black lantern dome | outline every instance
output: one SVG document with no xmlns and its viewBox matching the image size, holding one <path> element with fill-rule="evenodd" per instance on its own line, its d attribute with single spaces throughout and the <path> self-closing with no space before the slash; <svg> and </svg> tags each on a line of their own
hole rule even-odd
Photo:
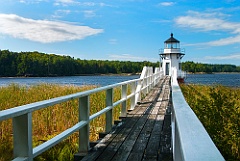
<svg viewBox="0 0 240 161">
<path fill-rule="evenodd" d="M 164 40 L 165 48 L 180 48 L 180 41 L 176 39 L 173 37 L 173 33 L 171 33 L 171 37 L 165 41 Z"/>
</svg>

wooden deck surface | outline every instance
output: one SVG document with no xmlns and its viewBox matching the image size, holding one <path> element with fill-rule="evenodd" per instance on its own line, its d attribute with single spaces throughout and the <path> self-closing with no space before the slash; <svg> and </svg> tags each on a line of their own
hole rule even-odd
<svg viewBox="0 0 240 161">
<path fill-rule="evenodd" d="M 126 160 L 133 161 L 172 161 L 171 146 L 171 129 L 170 125 L 171 121 L 171 115 L 170 82 L 170 77 L 164 77 L 160 82 L 136 107 L 133 111 L 128 112 L 127 117 L 121 118 L 122 121 L 118 123 L 111 133 L 106 135 L 99 143 L 92 148 L 88 155 L 83 158 L 82 161 L 128 161 Z"/>
</svg>

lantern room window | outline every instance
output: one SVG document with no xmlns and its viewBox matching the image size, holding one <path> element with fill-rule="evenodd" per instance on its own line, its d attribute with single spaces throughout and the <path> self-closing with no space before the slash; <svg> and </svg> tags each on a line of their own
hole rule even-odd
<svg viewBox="0 0 240 161">
<path fill-rule="evenodd" d="M 180 41 L 179 41 L 173 37 L 173 35 L 171 32 L 171 37 L 163 43 L 165 44 L 165 49 L 167 49 L 176 48 L 174 49 L 180 48 Z"/>
</svg>

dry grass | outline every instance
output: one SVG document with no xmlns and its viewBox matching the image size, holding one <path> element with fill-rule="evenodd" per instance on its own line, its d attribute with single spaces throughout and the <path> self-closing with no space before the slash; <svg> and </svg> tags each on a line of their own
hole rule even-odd
<svg viewBox="0 0 240 161">
<path fill-rule="evenodd" d="M 50 107 L 33 112 L 32 116 L 33 128 L 33 145 L 36 146 L 46 141 L 72 126 L 78 122 L 78 100 L 76 99 Z M 20 86 L 16 84 L 12 84 L 6 87 L 0 87 L 0 110 L 2 110 L 26 104 L 39 101 L 57 97 L 91 89 L 95 88 L 97 86 L 85 86 L 81 87 L 73 86 L 64 86 L 49 84 L 41 84 L 28 87 L 24 86 Z M 35 159 L 36 160 L 73 160 L 73 154 L 77 152 L 78 142 L 78 133 L 74 133 L 71 137 L 63 141 L 56 146 L 52 148 Z M 12 142 L 12 123 L 11 119 L 0 122 L 1 131 L 0 132 L 0 150 L 1 154 L 0 157 L 0 161 L 11 160 L 13 152 L 12 151 L 13 147 Z M 105 92 L 100 92 L 90 95 L 90 113 L 92 114 L 97 112 L 106 107 L 105 102 Z M 102 115 L 91 122 L 90 127 L 90 140 L 93 141 L 98 139 L 98 133 L 104 131 L 105 123 L 105 115 Z M 118 89 L 114 89 L 114 101 L 118 100 L 121 96 L 121 91 L 119 87 Z M 114 110 L 114 119 L 117 120 L 120 114 L 120 106 L 117 106 Z"/>
<path fill-rule="evenodd" d="M 224 157 L 227 161 L 240 160 L 240 88 L 233 88 L 221 86 L 214 86 L 192 85 L 182 85 L 181 88 L 186 100 L 190 106 L 196 114 L 205 127 L 209 134 L 220 151 Z"/>
</svg>

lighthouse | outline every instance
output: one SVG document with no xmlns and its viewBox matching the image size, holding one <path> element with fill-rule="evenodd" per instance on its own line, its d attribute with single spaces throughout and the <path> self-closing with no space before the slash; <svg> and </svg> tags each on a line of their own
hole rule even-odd
<svg viewBox="0 0 240 161">
<path fill-rule="evenodd" d="M 180 41 L 176 39 L 173 37 L 173 33 L 171 33 L 171 37 L 165 41 L 164 42 L 164 49 L 161 49 L 160 52 L 160 61 L 162 61 L 161 66 L 164 75 L 166 76 L 168 75 L 172 77 L 173 79 L 177 79 L 179 83 L 180 82 L 183 82 L 185 77 L 185 72 L 182 71 L 181 66 L 181 60 L 185 54 L 184 53 L 184 49 L 181 49 L 180 46 Z"/>
</svg>

